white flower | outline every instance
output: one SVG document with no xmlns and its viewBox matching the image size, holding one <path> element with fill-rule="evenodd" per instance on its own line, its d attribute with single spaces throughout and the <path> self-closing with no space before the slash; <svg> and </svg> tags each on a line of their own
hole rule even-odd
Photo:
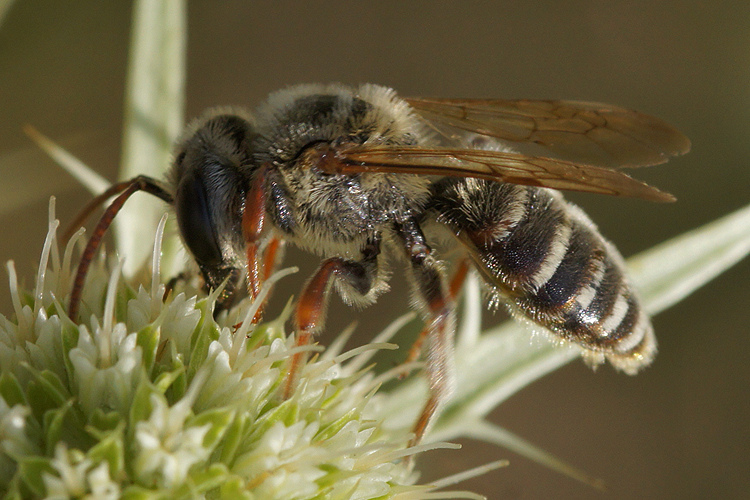
<svg viewBox="0 0 750 500">
<path fill-rule="evenodd" d="M 118 485 L 110 478 L 107 461 L 96 465 L 78 450 L 68 450 L 64 444 L 58 444 L 55 449 L 55 458 L 50 461 L 50 465 L 55 473 L 43 472 L 42 477 L 46 491 L 46 498 L 53 499 L 114 500 L 120 497 L 120 490 Z"/>
<path fill-rule="evenodd" d="M 384 342 L 406 322 L 403 318 L 373 343 L 342 353 L 345 337 L 326 350 L 316 346 L 299 347 L 282 330 L 289 311 L 280 318 L 252 331 L 248 320 L 237 330 L 233 326 L 238 319 L 254 316 L 253 306 L 247 300 L 217 324 L 211 315 L 213 297 L 199 299 L 182 292 L 163 300 L 164 288 L 154 271 L 151 287 L 135 291 L 121 280 L 119 262 L 94 261 L 84 292 L 82 315 L 89 320 L 79 325 L 69 320 L 61 300 L 71 283 L 70 253 L 57 255 L 56 223 L 50 223 L 36 289 L 28 295 L 18 290 L 14 271 L 10 265 L 15 321 L 0 317 L 0 453 L 0 493 L 18 496 L 30 490 L 35 497 L 108 499 L 133 494 L 164 497 L 296 499 L 317 498 L 432 498 L 434 487 L 414 485 L 418 477 L 406 457 L 442 444 L 408 448 L 410 425 L 385 428 L 388 395 L 378 392 L 379 385 L 396 375 L 397 369 L 377 376 L 364 368 L 375 350 L 396 348 Z M 301 365 L 297 386 L 288 398 L 281 397 L 291 355 L 301 351 L 322 351 Z M 480 498 L 467 492 L 446 493 L 457 497 Z"/>
<path fill-rule="evenodd" d="M 164 397 L 152 394 L 150 399 L 151 405 L 151 413 L 148 420 L 137 422 L 135 429 L 135 442 L 137 449 L 134 462 L 135 479 L 140 482 L 170 488 L 181 485 L 187 478 L 189 470 L 193 465 L 204 462 L 210 454 L 212 450 L 203 446 L 203 441 L 211 426 L 210 424 L 195 426 L 186 425 L 191 413 L 191 400 L 184 398 L 170 407 Z"/>
<path fill-rule="evenodd" d="M 288 313 L 252 331 L 248 320 L 238 330 L 231 326 L 255 313 L 247 299 L 217 324 L 211 314 L 213 297 L 201 298 L 181 292 L 163 302 L 163 287 L 155 270 L 150 287 L 135 291 L 121 281 L 119 264 L 96 259 L 83 294 L 88 323 L 77 325 L 70 322 L 58 297 L 64 297 L 71 282 L 70 246 L 64 257 L 57 255 L 56 222 L 52 221 L 35 290 L 27 294 L 17 288 L 14 268 L 9 266 L 15 319 L 0 318 L 0 493 L 21 496 L 22 490 L 38 497 L 108 499 L 127 494 L 152 494 L 163 497 L 296 499 L 317 498 L 400 498 L 480 498 L 468 492 L 435 491 L 500 463 L 428 485 L 416 485 L 418 475 L 406 457 L 445 445 L 433 441 L 468 436 L 507 446 L 582 480 L 595 481 L 510 433 L 483 420 L 487 413 L 516 390 L 577 356 L 579 351 L 538 340 L 529 342 L 527 330 L 512 323 L 480 335 L 477 287 L 468 286 L 467 316 L 458 332 L 456 354 L 458 381 L 456 394 L 424 445 L 408 448 L 409 432 L 425 398 L 427 388 L 421 376 L 404 382 L 386 394 L 378 389 L 385 381 L 393 379 L 402 367 L 378 375 L 364 368 L 376 350 L 396 348 L 386 342 L 410 317 L 399 318 L 370 344 L 342 353 L 346 334 L 325 350 L 316 346 L 297 347 L 282 329 Z M 636 259 L 635 278 L 652 313 L 670 304 L 750 251 L 750 212 L 749 208 Z M 301 350 L 319 351 L 301 367 L 297 387 L 288 398 L 280 397 L 290 357 Z M 676 266 L 671 248 L 681 248 L 684 266 Z M 713 261 L 711 266 L 693 266 L 693 262 Z"/>
</svg>

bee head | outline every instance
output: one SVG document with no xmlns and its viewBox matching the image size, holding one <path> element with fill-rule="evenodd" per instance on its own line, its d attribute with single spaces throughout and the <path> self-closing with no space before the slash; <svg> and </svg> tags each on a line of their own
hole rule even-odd
<svg viewBox="0 0 750 500">
<path fill-rule="evenodd" d="M 242 266 L 243 241 L 241 227 L 244 199 L 254 167 L 251 143 L 255 134 L 255 127 L 251 118 L 242 114 L 213 111 L 197 121 L 177 147 L 171 175 L 174 195 L 174 207 L 179 229 L 185 245 L 195 258 L 210 288 L 216 288 L 230 275 L 230 281 L 235 281 L 236 269 Z"/>
</svg>

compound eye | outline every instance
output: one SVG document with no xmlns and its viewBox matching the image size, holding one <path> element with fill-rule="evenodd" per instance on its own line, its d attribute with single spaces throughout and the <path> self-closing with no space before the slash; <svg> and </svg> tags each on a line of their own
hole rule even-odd
<svg viewBox="0 0 750 500">
<path fill-rule="evenodd" d="M 175 209 L 179 228 L 185 244 L 201 266 L 214 267 L 220 265 L 223 259 L 209 205 L 205 183 L 201 176 L 193 174 L 186 176 L 180 180 L 175 197 Z"/>
</svg>

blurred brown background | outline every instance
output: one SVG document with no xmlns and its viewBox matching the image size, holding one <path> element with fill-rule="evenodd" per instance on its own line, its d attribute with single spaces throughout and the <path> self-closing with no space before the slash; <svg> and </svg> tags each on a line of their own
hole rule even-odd
<svg viewBox="0 0 750 500">
<path fill-rule="evenodd" d="M 216 104 L 256 105 L 270 91 L 289 84 L 316 81 L 375 82 L 395 87 L 402 95 L 461 97 L 562 98 L 612 102 L 660 116 L 686 133 L 693 141 L 693 152 L 664 166 L 637 172 L 639 177 L 677 195 L 678 203 L 667 205 L 583 195 L 573 196 L 627 256 L 741 207 L 750 200 L 750 3 L 741 1 L 544 1 L 536 2 L 290 2 L 196 1 L 189 4 L 188 119 Z M 462 485 L 493 498 L 748 498 L 750 494 L 750 321 L 750 261 L 746 261 L 655 320 L 661 351 L 653 367 L 633 379 L 605 368 L 593 373 L 578 361 L 525 389 L 494 412 L 493 420 L 606 482 L 609 490 L 603 494 L 502 449 L 466 441 L 464 450 L 432 454 L 422 458 L 426 479 L 440 477 L 499 458 L 510 458 L 511 466 Z M 117 166 L 130 17 L 130 2 L 18 0 L 0 28 L 0 228 L 0 262 L 13 258 L 21 275 L 30 283 L 46 229 L 47 197 L 56 194 L 60 219 L 69 221 L 89 196 L 42 156 L 19 130 L 23 123 L 31 123 L 112 179 Z M 360 333 L 369 337 L 404 308 L 404 293 L 394 292 L 370 310 L 345 316 L 360 318 Z M 0 285 L 0 313 L 10 313 L 6 285 Z M 312 269 L 314 259 L 296 253 L 288 259 Z M 285 281 L 296 290 L 305 277 L 298 275 Z M 337 299 L 333 308 L 345 311 Z"/>
</svg>

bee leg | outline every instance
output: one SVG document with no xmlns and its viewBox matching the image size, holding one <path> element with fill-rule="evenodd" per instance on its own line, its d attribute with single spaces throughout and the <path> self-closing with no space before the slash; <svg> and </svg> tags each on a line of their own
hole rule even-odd
<svg viewBox="0 0 750 500">
<path fill-rule="evenodd" d="M 274 236 L 269 238 L 261 245 L 252 249 L 255 258 L 262 261 L 262 265 L 255 265 L 254 268 L 260 276 L 258 283 L 258 292 L 264 282 L 273 274 L 282 258 L 283 257 L 284 241 Z M 269 302 L 271 294 L 267 292 L 251 321 L 252 324 L 258 324 L 262 319 L 266 304 Z M 234 295 L 234 290 L 236 287 L 231 278 L 227 284 L 225 291 L 229 292 L 227 304 L 218 303 L 221 308 L 217 308 L 218 311 L 231 305 L 231 299 Z M 252 295 L 251 290 L 255 289 L 252 285 L 248 284 L 248 291 L 254 298 L 258 295 Z M 233 325 L 235 332 L 242 324 L 242 322 Z M 237 282 L 242 278 L 238 275 L 234 281 Z"/>
<path fill-rule="evenodd" d="M 451 301 L 455 303 L 456 299 L 462 288 L 469 270 L 469 260 L 466 258 L 460 260 L 458 265 L 450 282 L 448 291 L 448 295 Z M 410 349 L 404 364 L 408 364 L 414 362 L 419 358 L 423 344 L 430 331 L 429 325 L 425 325 Z M 400 378 L 405 378 L 408 373 L 404 373 Z"/>
<path fill-rule="evenodd" d="M 263 268 L 263 281 L 267 280 L 274 272 L 278 266 L 279 262 L 283 259 L 284 249 L 284 241 L 274 236 L 270 238 L 266 245 L 263 253 L 264 257 Z"/>
<path fill-rule="evenodd" d="M 303 346 L 309 344 L 313 336 L 323 328 L 331 284 L 338 278 L 337 287 L 346 303 L 358 299 L 365 299 L 378 291 L 375 287 L 378 278 L 378 256 L 380 252 L 380 237 L 378 236 L 367 244 L 363 251 L 362 260 L 356 261 L 335 257 L 325 260 L 304 288 L 296 307 L 295 320 L 297 338 L 295 346 Z M 284 399 L 289 398 L 296 384 L 299 369 L 307 353 L 297 353 L 292 358 L 284 389 Z"/>
<path fill-rule="evenodd" d="M 177 284 L 188 279 L 188 274 L 185 272 L 181 272 L 174 276 L 166 283 L 164 292 L 162 297 L 162 301 L 166 302 L 169 297 L 173 292 Z"/>
<path fill-rule="evenodd" d="M 229 309 L 237 302 L 238 296 L 237 289 L 245 277 L 246 271 L 244 267 L 229 267 L 217 269 L 215 268 L 207 268 L 199 265 L 204 278 L 209 277 L 205 282 L 205 286 L 208 291 L 212 290 L 224 283 L 224 287 L 216 302 L 213 315 L 216 320 L 220 313 Z"/>
<path fill-rule="evenodd" d="M 260 170 L 252 183 L 246 196 L 242 222 L 243 234 L 246 246 L 247 268 L 247 284 L 248 292 L 254 300 L 259 295 L 262 284 L 274 271 L 283 252 L 283 242 L 275 236 L 267 237 L 264 233 L 266 218 L 266 198 L 264 188 L 266 175 L 265 170 Z M 252 321 L 254 324 L 260 322 L 268 296 L 258 309 Z"/>
<path fill-rule="evenodd" d="M 107 230 L 115 217 L 129 197 L 137 191 L 143 191 L 158 197 L 169 204 L 173 204 L 173 197 L 155 179 L 141 175 L 130 180 L 118 183 L 113 185 L 103 193 L 92 200 L 84 209 L 76 220 L 76 224 L 80 225 L 92 211 L 113 196 L 118 195 L 107 208 L 93 231 L 81 257 L 74 282 L 69 301 L 68 314 L 71 320 L 76 321 L 80 305 L 84 282 L 90 265 L 96 253 Z"/>
<path fill-rule="evenodd" d="M 414 427 L 411 445 L 419 444 L 440 406 L 449 396 L 452 391 L 453 376 L 452 371 L 452 347 L 455 324 L 455 310 L 443 271 L 431 251 L 417 222 L 411 218 L 396 224 L 396 231 L 403 240 L 409 262 L 415 297 L 426 317 L 427 324 L 425 337 L 430 341 L 430 348 L 427 357 L 426 373 L 428 378 L 430 393 L 427 401 Z"/>
</svg>

